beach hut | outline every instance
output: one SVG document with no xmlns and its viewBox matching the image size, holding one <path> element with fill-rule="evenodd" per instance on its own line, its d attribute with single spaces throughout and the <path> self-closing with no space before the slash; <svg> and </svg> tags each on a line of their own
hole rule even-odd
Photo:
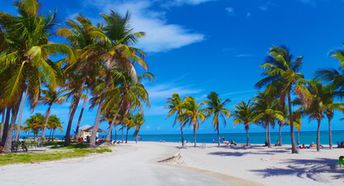
<svg viewBox="0 0 344 186">
<path fill-rule="evenodd" d="M 87 125 L 83 126 L 82 126 L 80 130 L 80 137 L 84 139 L 82 140 L 87 140 L 87 137 L 91 137 L 93 128 L 93 126 Z M 97 132 L 96 137 L 100 136 L 99 135 L 99 133 L 105 132 L 105 131 L 99 128 Z"/>
</svg>

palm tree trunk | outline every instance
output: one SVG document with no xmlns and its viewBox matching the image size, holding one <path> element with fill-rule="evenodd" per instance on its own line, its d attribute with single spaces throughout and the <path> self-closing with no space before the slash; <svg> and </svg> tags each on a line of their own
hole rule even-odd
<svg viewBox="0 0 344 186">
<path fill-rule="evenodd" d="M 220 141 L 219 128 L 219 124 L 217 123 L 216 129 L 218 142 L 218 147 L 220 147 Z"/>
<path fill-rule="evenodd" d="M 4 124 L 6 112 L 6 109 L 3 109 L 2 112 L 2 117 L 0 129 L 0 141 L 1 141 L 3 133 L 4 128 Z"/>
<path fill-rule="evenodd" d="M 317 146 L 317 151 L 320 151 L 320 129 L 321 121 L 322 120 L 318 119 L 317 134 L 316 144 Z"/>
<path fill-rule="evenodd" d="M 110 138 L 111 138 L 112 130 L 118 115 L 120 111 L 123 106 L 124 102 L 124 99 L 122 99 L 116 112 L 114 116 L 110 125 L 110 127 L 108 133 L 106 137 L 106 140 L 104 141 L 109 142 Z"/>
<path fill-rule="evenodd" d="M 183 124 L 180 128 L 181 136 L 182 147 L 184 147 L 184 143 L 185 141 L 184 139 L 183 126 L 184 128 Z"/>
<path fill-rule="evenodd" d="M 331 120 L 332 119 L 328 118 L 328 125 L 329 139 L 329 148 L 332 149 L 332 133 Z"/>
<path fill-rule="evenodd" d="M 284 124 L 280 123 L 279 124 L 279 141 L 278 145 L 282 146 L 282 125 Z"/>
<path fill-rule="evenodd" d="M 246 146 L 249 146 L 249 130 L 248 125 L 245 126 L 246 136 Z"/>
<path fill-rule="evenodd" d="M 193 129 L 194 139 L 194 147 L 196 147 L 196 129 L 195 125 Z"/>
<path fill-rule="evenodd" d="M 271 148 L 271 144 L 270 131 L 270 124 L 268 121 L 267 126 L 267 134 L 268 148 Z"/>
<path fill-rule="evenodd" d="M 19 106 L 20 105 L 15 105 L 12 109 L 11 123 L 9 127 L 8 134 L 7 132 L 7 137 L 5 143 L 3 152 L 7 153 L 11 152 L 12 141 L 13 137 L 13 133 L 14 127 L 16 120 L 18 112 Z"/>
<path fill-rule="evenodd" d="M 91 136 L 90 141 L 90 146 L 92 147 L 96 147 L 96 136 L 98 132 L 98 130 L 100 126 L 100 119 L 102 108 L 102 104 L 103 100 L 101 97 L 101 100 L 100 100 L 96 116 L 95 123 L 93 127 Z"/>
<path fill-rule="evenodd" d="M 292 153 L 298 153 L 296 149 L 296 147 L 294 137 L 294 130 L 293 115 L 292 110 L 291 99 L 290 90 L 288 93 L 288 108 L 289 112 L 290 128 L 291 143 L 292 147 Z"/>
<path fill-rule="evenodd" d="M 129 128 L 127 126 L 126 133 L 126 138 L 125 143 L 127 143 L 128 139 L 128 134 Z"/>
<path fill-rule="evenodd" d="M 53 129 L 52 134 L 52 141 L 54 141 L 54 137 L 55 129 Z"/>
<path fill-rule="evenodd" d="M 49 103 L 47 111 L 46 111 L 44 124 L 42 130 L 42 142 L 46 141 L 45 140 L 45 135 L 46 127 L 48 123 L 48 120 L 50 115 L 52 104 L 53 103 Z"/>
<path fill-rule="evenodd" d="M 78 137 L 80 135 L 80 131 L 79 130 L 83 114 L 84 111 L 87 103 L 88 97 L 88 91 L 87 89 L 84 100 L 83 101 L 82 107 L 80 112 L 77 124 L 75 132 L 75 136 Z"/>
<path fill-rule="evenodd" d="M 23 102 L 20 105 L 19 111 L 19 115 L 17 124 L 16 133 L 16 141 L 19 141 L 20 135 L 20 128 L 22 120 L 23 112 L 27 98 L 28 92 L 28 87 L 27 87 L 24 94 L 21 102 Z"/>
<path fill-rule="evenodd" d="M 124 133 L 123 129 L 124 131 L 124 126 L 122 126 L 121 130 L 121 134 L 122 138 L 121 143 L 125 142 L 124 141 Z"/>
<path fill-rule="evenodd" d="M 70 145 L 70 135 L 73 119 L 79 103 L 80 99 L 80 95 L 81 97 L 80 93 L 79 95 L 74 95 L 76 96 L 75 99 L 74 103 L 71 104 L 73 104 L 71 110 L 69 119 L 66 132 L 64 145 L 66 146 Z"/>
<path fill-rule="evenodd" d="M 117 141 L 117 132 L 116 127 L 117 125 L 114 126 L 115 135 L 115 139 L 114 140 L 116 144 Z"/>
<path fill-rule="evenodd" d="M 11 113 L 10 114 L 11 110 L 11 107 L 8 106 L 6 110 L 6 114 L 5 121 L 3 125 L 4 125 L 2 138 L 1 143 L 4 144 L 5 144 L 6 141 L 9 128 L 10 117 Z"/>
</svg>

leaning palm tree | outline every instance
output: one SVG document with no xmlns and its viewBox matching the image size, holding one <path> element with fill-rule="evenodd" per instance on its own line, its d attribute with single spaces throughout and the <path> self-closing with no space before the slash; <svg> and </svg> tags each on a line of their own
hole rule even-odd
<svg viewBox="0 0 344 186">
<path fill-rule="evenodd" d="M 42 141 L 44 141 L 45 137 L 45 129 L 47 125 L 50 118 L 50 114 L 53 104 L 60 104 L 65 100 L 65 96 L 63 95 L 64 91 L 64 90 L 61 89 L 57 90 L 49 88 L 47 89 L 42 90 L 43 96 L 40 97 L 40 104 L 47 105 L 48 107 L 45 115 L 45 119 L 44 124 L 42 130 Z"/>
<path fill-rule="evenodd" d="M 107 43 L 99 48 L 102 54 L 99 57 L 103 63 L 102 64 L 101 75 L 98 76 L 99 79 L 104 82 L 103 91 L 100 91 L 93 95 L 98 98 L 97 104 L 98 108 L 91 137 L 91 146 L 95 146 L 95 137 L 100 124 L 100 117 L 105 97 L 105 90 L 113 86 L 112 81 L 111 81 L 113 69 L 115 68 L 129 72 L 129 76 L 135 81 L 139 80 L 137 74 L 135 67 L 140 66 L 146 71 L 149 68 L 144 60 L 145 54 L 140 50 L 131 45 L 135 45 L 139 38 L 145 34 L 142 32 L 133 32 L 133 30 L 129 24 L 130 17 L 128 13 L 124 16 L 121 15 L 113 11 L 109 14 L 101 14 L 106 24 L 101 28 L 107 37 Z M 99 54 L 97 51 L 95 54 Z"/>
<path fill-rule="evenodd" d="M 62 67 L 63 65 L 64 77 L 66 80 L 66 86 L 69 90 L 68 97 L 72 99 L 70 109 L 69 118 L 67 126 L 65 141 L 65 145 L 70 145 L 70 134 L 74 117 L 79 103 L 85 89 L 89 88 L 95 83 L 94 81 L 98 75 L 99 68 L 101 67 L 99 56 L 99 52 L 104 43 L 108 42 L 108 39 L 104 32 L 100 28 L 93 25 L 90 20 L 82 16 L 77 16 L 74 20 L 70 19 L 66 21 L 67 27 L 63 27 L 58 29 L 57 34 L 66 38 L 75 51 L 76 62 L 74 63 L 61 64 Z M 81 113 L 78 120 L 81 120 L 82 115 Z"/>
<path fill-rule="evenodd" d="M 231 101 L 228 99 L 226 99 L 223 101 L 222 102 L 219 96 L 216 92 L 212 92 L 207 96 L 207 100 L 204 101 L 204 102 L 206 106 L 205 110 L 207 114 L 207 117 L 213 116 L 212 123 L 216 131 L 216 133 L 218 141 L 218 146 L 220 146 L 220 142 L 219 129 L 220 125 L 219 122 L 221 116 L 224 125 L 226 125 L 226 118 L 229 118 L 230 116 L 230 112 L 228 108 L 226 108 L 226 105 Z"/>
<path fill-rule="evenodd" d="M 37 104 L 40 93 L 40 89 L 43 83 L 52 88 L 56 87 L 57 81 L 57 67 L 55 63 L 49 59 L 50 55 L 58 53 L 68 54 L 69 61 L 74 61 L 74 57 L 73 52 L 68 45 L 53 43 L 48 40 L 52 36 L 55 17 L 55 13 L 45 16 L 40 14 L 39 8 L 40 6 L 38 0 L 20 0 L 15 3 L 18 12 L 17 16 L 4 13 L 0 13 L 0 25 L 5 31 L 3 36 L 7 42 L 6 49 L 0 53 L 0 60 L 1 76 L 11 77 L 2 82 L 7 85 L 4 88 L 3 96 L 7 102 L 7 106 L 12 112 L 12 117 L 11 124 L 6 133 L 7 137 L 5 145 L 5 151 L 9 153 L 12 140 L 12 133 L 18 112 L 22 114 L 23 110 L 19 110 L 19 104 L 26 101 L 26 97 L 22 96 L 25 92 L 32 108 L 34 108 Z M 0 77 L 3 81 L 4 78 Z"/>
<path fill-rule="evenodd" d="M 184 103 L 185 115 L 187 116 L 187 120 L 193 127 L 194 143 L 194 147 L 196 147 L 197 140 L 196 139 L 196 133 L 199 127 L 200 122 L 202 122 L 205 120 L 206 116 L 204 112 L 204 109 L 201 108 L 202 104 L 203 103 L 197 103 L 195 99 L 192 97 L 189 96 L 185 98 Z"/>
<path fill-rule="evenodd" d="M 138 135 L 141 128 L 144 123 L 144 115 L 142 113 L 138 113 L 135 115 L 134 116 L 135 130 L 133 134 L 134 138 L 135 136 L 136 144 L 138 141 L 139 136 Z"/>
<path fill-rule="evenodd" d="M 251 123 L 255 122 L 255 117 L 256 113 L 255 112 L 254 103 L 249 100 L 250 101 L 246 102 L 243 101 L 236 105 L 235 108 L 233 115 L 234 119 L 234 123 L 237 124 L 241 123 L 244 124 L 245 129 L 246 133 L 246 146 L 249 146 L 249 127 Z"/>
<path fill-rule="evenodd" d="M 304 85 L 304 80 L 303 75 L 299 72 L 301 68 L 303 60 L 302 55 L 294 59 L 289 50 L 285 47 L 274 47 L 270 49 L 268 57 L 266 58 L 266 62 L 261 65 L 264 70 L 263 74 L 264 78 L 258 82 L 257 82 L 256 86 L 259 88 L 266 87 L 268 91 L 278 87 L 279 93 L 281 100 L 285 100 L 285 96 L 287 99 L 287 103 L 288 107 L 289 117 L 292 118 L 293 116 L 291 97 L 294 92 L 299 95 L 301 95 L 305 104 L 309 104 L 310 100 L 309 93 Z M 294 137 L 294 126 L 293 121 L 291 118 L 290 128 L 290 132 L 292 149 L 292 153 L 297 153 Z"/>
<path fill-rule="evenodd" d="M 180 126 L 180 133 L 181 137 L 182 147 L 184 147 L 184 134 L 183 130 L 185 125 L 185 121 L 184 118 L 185 115 L 183 111 L 183 107 L 184 103 L 181 98 L 179 94 L 175 93 L 168 99 L 167 100 L 168 105 L 165 107 L 169 109 L 169 111 L 167 117 L 172 117 L 170 116 L 175 115 L 175 116 L 173 124 L 174 127 L 176 123 L 179 122 Z"/>
</svg>

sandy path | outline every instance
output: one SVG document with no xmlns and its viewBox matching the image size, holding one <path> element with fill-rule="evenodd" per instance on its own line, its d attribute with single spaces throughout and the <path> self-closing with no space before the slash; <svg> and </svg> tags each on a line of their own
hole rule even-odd
<svg viewBox="0 0 344 186">
<path fill-rule="evenodd" d="M 42 185 L 57 186 L 74 186 L 78 185 L 87 186 L 100 185 L 104 186 L 111 185 L 154 185 L 160 186 L 177 185 L 228 185 L 227 181 L 200 171 L 171 166 L 157 163 L 158 160 L 165 156 L 173 154 L 177 151 L 175 145 L 154 143 L 142 143 L 140 144 L 134 144 L 122 145 L 115 148 L 114 152 L 105 154 L 88 157 L 36 164 L 23 164 L 0 167 L 0 185 L 8 186 L 25 185 L 33 185 L 38 186 Z"/>
</svg>

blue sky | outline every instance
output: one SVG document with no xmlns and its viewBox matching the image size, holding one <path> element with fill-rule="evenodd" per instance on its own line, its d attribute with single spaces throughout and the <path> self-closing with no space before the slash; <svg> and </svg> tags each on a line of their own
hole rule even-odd
<svg viewBox="0 0 344 186">
<path fill-rule="evenodd" d="M 64 20 L 74 17 L 80 13 L 90 18 L 95 23 L 101 21 L 98 15 L 111 9 L 124 13 L 130 11 L 132 18 L 131 24 L 138 31 L 146 32 L 146 37 L 137 44 L 148 53 L 147 60 L 150 66 L 150 71 L 154 73 L 156 77 L 154 81 L 146 84 L 150 94 L 152 106 L 145 111 L 146 122 L 142 130 L 142 134 L 169 133 L 179 133 L 178 127 L 172 128 L 172 119 L 166 119 L 167 111 L 164 107 L 167 97 L 176 91 L 184 96 L 191 95 L 201 101 L 209 91 L 218 91 L 222 97 L 231 99 L 230 110 L 238 102 L 252 98 L 256 92 L 254 85 L 261 77 L 261 70 L 258 66 L 263 62 L 269 48 L 275 45 L 285 45 L 289 47 L 294 55 L 300 55 L 304 56 L 303 72 L 307 78 L 312 78 L 315 70 L 327 67 L 337 67 L 337 62 L 327 56 L 330 51 L 340 48 L 344 38 L 344 27 L 342 21 L 343 0 L 84 0 L 54 1 L 42 0 L 42 11 L 57 10 L 59 24 L 63 25 Z M 61 105 L 54 105 L 52 114 L 57 114 L 66 125 L 68 118 L 69 102 Z M 231 120 L 228 120 L 227 125 L 221 132 L 243 132 L 243 128 L 240 124 L 233 126 Z M 96 109 L 88 110 L 82 121 L 84 125 L 94 123 Z M 15 13 L 11 0 L 1 0 L 0 11 Z M 214 131 L 209 121 L 205 121 L 199 129 L 199 133 L 210 133 Z M 316 124 L 305 119 L 303 125 L 303 130 L 316 130 Z M 336 118 L 333 122 L 333 129 L 344 129 L 343 122 L 338 120 L 338 113 Z M 262 132 L 263 128 L 253 125 L 251 128 L 253 132 Z M 46 108 L 39 105 L 34 112 L 44 113 Z M 24 115 L 24 120 L 32 114 L 28 108 Z M 323 131 L 327 129 L 326 120 L 322 126 Z M 102 128 L 106 128 L 106 124 L 102 124 Z M 77 111 L 74 124 L 78 115 Z"/>
</svg>

